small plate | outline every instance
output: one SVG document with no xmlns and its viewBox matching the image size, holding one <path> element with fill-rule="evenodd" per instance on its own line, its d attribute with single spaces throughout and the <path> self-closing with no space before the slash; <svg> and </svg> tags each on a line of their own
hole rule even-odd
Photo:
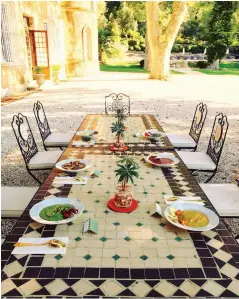
<svg viewBox="0 0 239 299">
<path fill-rule="evenodd" d="M 142 133 L 143 137 L 148 138 L 152 140 L 158 141 L 159 140 L 163 137 L 167 135 L 163 132 L 160 132 L 156 129 L 149 129 L 151 130 L 147 130 Z M 154 137 L 153 134 L 150 136 L 146 136 L 145 134 L 147 133 L 156 133 L 161 135 L 157 137 Z"/>
<path fill-rule="evenodd" d="M 169 206 L 165 209 L 164 214 L 166 218 L 169 222 L 175 226 L 186 230 L 195 231 L 207 231 L 212 229 L 216 227 L 219 223 L 219 217 L 211 210 L 203 206 L 199 205 L 182 203 L 176 203 Z M 198 211 L 204 214 L 208 217 L 209 221 L 208 225 L 203 227 L 196 228 L 183 225 L 179 223 L 175 222 L 169 217 L 170 213 L 170 208 L 173 207 L 177 210 L 182 210 L 180 211 L 189 210 Z"/>
<path fill-rule="evenodd" d="M 171 167 L 179 163 L 179 161 L 173 154 L 163 153 L 157 153 L 153 154 L 153 152 L 150 156 L 146 156 L 144 157 L 146 161 L 147 162 L 155 166 L 164 168 L 167 167 L 165 168 Z M 157 156 L 159 158 L 166 158 L 170 159 L 174 161 L 174 163 L 170 164 L 157 164 L 149 160 L 149 158 L 152 156 Z"/>
<path fill-rule="evenodd" d="M 95 131 L 96 130 L 79 130 L 81 131 L 77 131 L 76 134 L 76 135 L 81 136 L 93 136 Z"/>
<path fill-rule="evenodd" d="M 69 222 L 73 221 L 79 217 L 84 209 L 83 205 L 80 201 L 72 199 L 66 198 L 53 198 L 49 199 L 46 199 L 34 205 L 31 209 L 29 213 L 31 218 L 35 221 L 39 223 L 52 225 L 65 224 Z M 69 204 L 73 206 L 74 206 L 74 208 L 78 209 L 79 212 L 72 217 L 63 220 L 57 221 L 49 221 L 42 219 L 39 215 L 43 208 L 54 205 L 56 204 Z"/>
<path fill-rule="evenodd" d="M 87 169 L 92 166 L 91 165 L 92 163 L 90 161 L 82 159 L 67 159 L 56 163 L 55 167 L 60 170 L 61 170 L 65 172 L 71 173 L 75 173 L 86 170 Z M 85 166 L 85 167 L 81 169 L 77 170 L 67 170 L 62 167 L 65 164 L 71 162 L 75 162 L 73 161 L 78 161 L 86 165 Z"/>
</svg>

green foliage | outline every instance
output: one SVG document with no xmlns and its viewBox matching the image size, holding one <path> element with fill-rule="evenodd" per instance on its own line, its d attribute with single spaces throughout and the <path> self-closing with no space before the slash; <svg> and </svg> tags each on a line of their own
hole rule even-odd
<svg viewBox="0 0 239 299">
<path fill-rule="evenodd" d="M 131 181 L 132 185 L 134 182 L 134 177 L 139 177 L 138 169 L 140 168 L 133 158 L 125 155 L 126 156 L 121 157 L 117 164 L 118 168 L 119 167 L 116 171 L 115 169 L 116 176 L 118 176 L 118 182 L 122 182 L 123 183 L 122 185 L 123 189 L 125 188 L 125 184 Z"/>
<path fill-rule="evenodd" d="M 116 136 L 123 137 L 124 135 L 124 125 L 125 124 L 121 123 L 115 122 L 117 123 L 112 123 L 112 125 L 111 129 L 112 133 L 116 133 Z"/>
<path fill-rule="evenodd" d="M 127 119 L 127 115 L 125 114 L 124 113 L 122 108 L 118 108 L 116 111 L 116 114 L 114 116 L 118 119 L 118 123 L 122 123 L 123 125 L 123 122 Z"/>
<path fill-rule="evenodd" d="M 52 66 L 52 71 L 59 71 L 61 69 L 61 65 L 59 64 L 55 64 L 53 65 Z"/>
<path fill-rule="evenodd" d="M 206 69 L 208 65 L 209 64 L 205 61 L 199 61 L 196 63 L 196 67 L 202 69 Z"/>
<path fill-rule="evenodd" d="M 98 31 L 98 38 L 99 56 L 99 60 L 102 62 L 107 62 L 105 61 L 109 58 L 113 58 L 118 57 L 120 52 L 118 47 L 117 47 L 115 43 L 114 38 L 111 34 L 109 30 L 103 28 L 99 28 Z"/>
<path fill-rule="evenodd" d="M 211 18 L 208 25 L 209 31 L 207 38 L 208 43 L 207 54 L 209 63 L 212 63 L 218 59 L 221 60 L 225 55 L 227 49 L 231 42 L 232 32 L 232 17 L 234 9 L 233 2 L 229 1 L 215 1 L 214 4 L 211 15 Z"/>
<path fill-rule="evenodd" d="M 37 74 L 41 74 L 42 72 L 42 68 L 40 66 L 36 66 L 34 70 L 35 73 Z"/>
<path fill-rule="evenodd" d="M 219 70 L 201 69 L 195 69 L 195 70 L 208 75 L 234 75 L 239 76 L 239 63 L 237 62 L 227 62 L 223 63 L 220 63 L 220 68 Z"/>
<path fill-rule="evenodd" d="M 116 14 L 117 22 L 119 25 L 121 29 L 122 36 L 127 36 L 130 30 L 135 30 L 135 26 L 136 24 L 135 22 L 133 9 L 127 6 L 125 2 L 122 2 L 119 9 Z"/>
<path fill-rule="evenodd" d="M 174 44 L 172 50 L 173 53 L 179 53 L 183 51 L 183 46 L 179 44 Z"/>
</svg>

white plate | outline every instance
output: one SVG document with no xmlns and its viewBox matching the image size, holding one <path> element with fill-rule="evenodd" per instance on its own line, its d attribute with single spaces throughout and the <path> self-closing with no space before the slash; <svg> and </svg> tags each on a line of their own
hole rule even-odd
<svg viewBox="0 0 239 299">
<path fill-rule="evenodd" d="M 179 161 L 173 154 L 167 153 L 153 153 L 149 156 L 146 156 L 144 157 L 146 161 L 147 162 L 155 166 L 160 167 L 164 167 L 162 168 L 168 167 L 166 168 L 171 167 L 179 163 Z M 149 158 L 152 156 L 157 156 L 159 158 L 166 158 L 170 159 L 174 161 L 174 163 L 170 164 L 156 164 L 149 160 Z"/>
<path fill-rule="evenodd" d="M 79 217 L 84 209 L 83 205 L 80 201 L 72 199 L 66 198 L 54 198 L 50 199 L 46 199 L 34 205 L 31 209 L 29 213 L 30 213 L 30 217 L 35 221 L 39 223 L 56 225 L 54 224 L 65 224 L 69 222 L 73 221 Z M 55 205 L 56 204 L 69 204 L 73 206 L 74 206 L 74 208 L 78 209 L 79 213 L 70 218 L 58 221 L 49 221 L 42 219 L 39 215 L 42 209 L 49 206 Z"/>
<path fill-rule="evenodd" d="M 56 163 L 55 167 L 65 172 L 71 173 L 75 173 L 86 170 L 87 169 L 90 167 L 91 167 L 91 162 L 87 160 L 81 159 L 67 159 Z M 77 170 L 67 170 L 62 167 L 65 164 L 71 162 L 75 162 L 73 161 L 78 161 L 85 164 L 85 167 L 81 169 Z"/>
<path fill-rule="evenodd" d="M 161 132 L 156 129 L 149 129 L 151 130 L 147 130 L 142 133 L 143 137 L 151 139 L 156 140 L 156 141 L 161 139 L 163 137 L 167 135 L 163 132 Z M 145 136 L 145 132 L 146 134 L 147 132 L 152 133 L 154 132 L 160 134 L 160 136 L 158 137 L 149 136 Z"/>
<path fill-rule="evenodd" d="M 207 231 L 212 229 L 216 227 L 219 223 L 219 217 L 211 210 L 205 207 L 200 205 L 188 204 L 184 203 L 182 204 L 178 203 L 177 205 L 176 203 L 169 206 L 165 209 L 164 214 L 167 220 L 172 224 L 178 227 L 186 230 L 195 231 Z M 172 207 L 173 207 L 177 210 L 189 210 L 198 211 L 204 214 L 208 217 L 209 221 L 208 225 L 203 227 L 196 228 L 183 225 L 179 223 L 174 222 L 169 216 L 170 214 L 170 210 L 168 210 Z"/>
<path fill-rule="evenodd" d="M 76 135 L 81 136 L 93 136 L 93 134 L 95 130 L 79 130 L 81 131 L 77 131 L 76 134 Z"/>
</svg>

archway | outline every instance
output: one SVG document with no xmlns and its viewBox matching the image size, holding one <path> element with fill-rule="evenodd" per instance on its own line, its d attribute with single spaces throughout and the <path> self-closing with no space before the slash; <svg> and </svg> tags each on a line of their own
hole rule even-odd
<svg viewBox="0 0 239 299">
<path fill-rule="evenodd" d="M 92 42 L 91 31 L 89 27 L 87 26 L 85 26 L 82 31 L 83 50 L 83 60 L 86 61 L 92 60 Z"/>
</svg>

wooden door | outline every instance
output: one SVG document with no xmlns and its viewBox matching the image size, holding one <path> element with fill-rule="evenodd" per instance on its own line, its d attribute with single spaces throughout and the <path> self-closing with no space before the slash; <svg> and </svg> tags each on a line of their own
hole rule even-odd
<svg viewBox="0 0 239 299">
<path fill-rule="evenodd" d="M 44 73 L 45 75 L 45 79 L 50 79 L 50 72 L 49 59 L 48 42 L 47 31 L 43 30 L 30 30 L 32 50 L 32 59 L 33 73 L 35 73 L 34 70 L 36 66 L 37 66 L 41 67 L 43 75 Z"/>
</svg>

